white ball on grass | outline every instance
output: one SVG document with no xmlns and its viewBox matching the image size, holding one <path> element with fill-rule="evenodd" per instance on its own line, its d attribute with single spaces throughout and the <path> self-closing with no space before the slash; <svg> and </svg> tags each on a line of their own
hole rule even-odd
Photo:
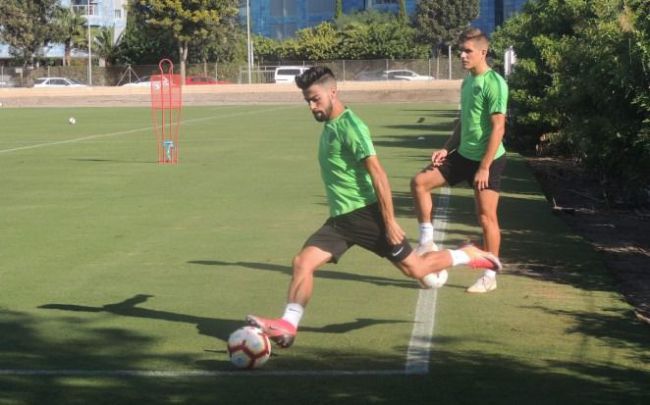
<svg viewBox="0 0 650 405">
<path fill-rule="evenodd" d="M 446 282 L 448 278 L 448 274 L 447 270 L 443 270 L 439 272 L 430 273 L 423 277 L 419 282 L 423 288 L 439 288 L 443 286 Z"/>
<path fill-rule="evenodd" d="M 68 122 L 72 125 L 76 124 L 76 119 L 74 117 L 70 117 L 68 120 Z"/>
</svg>

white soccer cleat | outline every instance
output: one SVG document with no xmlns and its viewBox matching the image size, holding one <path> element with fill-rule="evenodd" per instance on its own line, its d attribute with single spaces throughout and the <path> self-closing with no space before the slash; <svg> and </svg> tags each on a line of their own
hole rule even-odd
<svg viewBox="0 0 650 405">
<path fill-rule="evenodd" d="M 436 288 L 441 288 L 446 282 L 448 278 L 448 274 L 447 270 L 443 270 L 439 272 L 430 273 L 423 277 L 423 278 L 418 280 L 418 282 L 422 288 L 429 289 Z"/>
<path fill-rule="evenodd" d="M 477 280 L 473 285 L 467 288 L 466 292 L 471 293 L 486 293 L 495 290 L 497 287 L 497 283 L 496 278 L 490 277 L 484 275 Z"/>
</svg>

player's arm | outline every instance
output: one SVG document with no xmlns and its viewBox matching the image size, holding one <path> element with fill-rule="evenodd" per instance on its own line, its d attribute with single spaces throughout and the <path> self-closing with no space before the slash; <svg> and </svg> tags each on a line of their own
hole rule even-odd
<svg viewBox="0 0 650 405">
<path fill-rule="evenodd" d="M 480 191 L 488 187 L 489 170 L 495 155 L 503 139 L 505 132 L 505 125 L 506 119 L 504 114 L 500 113 L 491 114 L 491 131 L 485 153 L 481 161 L 474 180 L 475 185 Z"/>
<path fill-rule="evenodd" d="M 457 149 L 460 144 L 461 124 L 459 118 L 455 124 L 454 129 L 451 136 L 447 140 L 444 145 L 442 149 L 436 151 L 432 153 L 431 160 L 434 167 L 439 166 L 442 164 L 449 153 L 454 150 Z"/>
<path fill-rule="evenodd" d="M 386 226 L 386 235 L 388 242 L 392 245 L 397 245 L 403 241 L 405 234 L 395 219 L 391 188 L 388 179 L 387 175 L 376 155 L 371 155 L 364 159 L 364 164 L 371 177 L 374 189 L 377 196 L 378 202 L 383 219 Z"/>
</svg>

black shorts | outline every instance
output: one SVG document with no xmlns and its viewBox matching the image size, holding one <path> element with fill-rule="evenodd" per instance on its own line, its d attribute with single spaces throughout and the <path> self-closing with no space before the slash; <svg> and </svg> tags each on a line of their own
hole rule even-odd
<svg viewBox="0 0 650 405">
<path fill-rule="evenodd" d="M 456 151 L 449 154 L 441 166 L 437 167 L 441 174 L 450 186 L 453 186 L 464 180 L 467 182 L 470 187 L 474 188 L 474 178 L 481 162 L 465 158 Z M 506 166 L 506 154 L 494 160 L 491 165 L 489 171 L 488 188 L 500 193 L 501 187 L 501 178 Z M 431 165 L 424 170 L 433 170 L 433 166 Z"/>
<path fill-rule="evenodd" d="M 350 247 L 357 245 L 393 262 L 399 262 L 403 260 L 413 251 L 405 237 L 399 245 L 391 246 L 386 239 L 385 225 L 377 202 L 343 215 L 328 218 L 324 225 L 307 239 L 304 246 L 314 246 L 332 254 L 332 262 L 336 263 Z"/>
</svg>

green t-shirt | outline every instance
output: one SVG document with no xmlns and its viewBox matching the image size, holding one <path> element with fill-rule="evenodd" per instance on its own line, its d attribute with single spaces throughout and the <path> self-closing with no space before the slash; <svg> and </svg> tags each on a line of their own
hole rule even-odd
<svg viewBox="0 0 650 405">
<path fill-rule="evenodd" d="M 508 88 L 505 79 L 491 69 L 480 75 L 476 76 L 470 74 L 464 80 L 461 87 L 461 138 L 458 152 L 468 160 L 481 161 L 485 153 L 492 129 L 491 116 L 496 113 L 506 114 L 508 95 Z M 505 154 L 505 148 L 501 142 L 494 157 L 495 159 Z"/>
<path fill-rule="evenodd" d="M 326 123 L 320 138 L 318 156 L 330 211 L 332 217 L 344 214 L 366 206 L 377 201 L 377 199 L 371 178 L 364 164 L 364 159 L 376 153 L 371 139 L 369 130 L 363 121 L 350 110 L 346 108 L 342 114 Z"/>
</svg>

